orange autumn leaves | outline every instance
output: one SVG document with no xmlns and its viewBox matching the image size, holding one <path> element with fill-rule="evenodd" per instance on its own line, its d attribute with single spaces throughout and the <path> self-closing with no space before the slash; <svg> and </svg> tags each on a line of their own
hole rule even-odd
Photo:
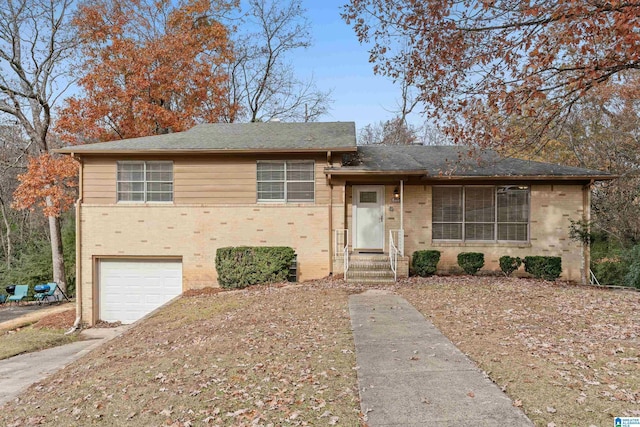
<svg viewBox="0 0 640 427">
<path fill-rule="evenodd" d="M 14 201 L 12 207 L 16 209 L 29 209 L 33 210 L 37 207 L 42 208 L 44 215 L 48 217 L 59 217 L 61 213 L 67 210 L 74 204 L 75 190 L 77 186 L 78 164 L 74 159 L 68 156 L 54 157 L 49 153 L 45 153 L 37 157 L 33 157 L 29 159 L 27 172 L 17 176 L 20 183 L 14 194 Z"/>
<path fill-rule="evenodd" d="M 566 0 L 491 0 L 454 2 L 438 0 L 351 0 L 343 9 L 343 17 L 354 29 L 360 41 L 371 43 L 370 58 L 376 72 L 397 80 L 403 78 L 419 90 L 419 100 L 424 102 L 427 115 L 441 124 L 445 131 L 458 142 L 476 143 L 482 146 L 509 146 L 516 143 L 531 145 L 543 143 L 560 127 L 573 108 L 593 89 L 616 80 L 623 81 L 631 74 L 636 74 L 640 60 L 640 34 L 637 30 L 640 25 L 640 3 L 615 0 L 601 2 Z M 527 130 L 523 139 L 522 128 Z"/>
<path fill-rule="evenodd" d="M 68 99 L 59 113 L 55 130 L 65 143 L 78 144 L 161 134 L 186 130 L 199 122 L 233 121 L 238 107 L 227 102 L 228 76 L 225 70 L 233 55 L 228 30 L 218 19 L 236 5 L 233 1 L 217 0 L 98 0 L 81 3 L 73 20 L 82 52 L 82 64 L 76 69 L 83 93 Z M 68 157 L 59 158 L 45 153 L 30 159 L 27 172 L 19 176 L 20 184 L 14 195 L 14 208 L 19 209 L 42 208 L 46 216 L 58 216 L 73 204 L 78 165 Z"/>
<path fill-rule="evenodd" d="M 232 56 L 227 28 L 215 18 L 230 8 L 231 4 L 221 1 L 214 4 L 208 0 L 187 0 L 178 2 L 134 0 L 100 0 L 82 4 L 74 21 L 79 33 L 85 58 L 79 82 L 84 91 L 84 96 L 70 98 L 61 112 L 57 127 L 66 141 L 76 143 L 103 141 L 174 132 L 186 130 L 198 122 L 217 122 L 235 115 L 236 107 L 227 103 L 228 77 L 223 66 Z"/>
</svg>

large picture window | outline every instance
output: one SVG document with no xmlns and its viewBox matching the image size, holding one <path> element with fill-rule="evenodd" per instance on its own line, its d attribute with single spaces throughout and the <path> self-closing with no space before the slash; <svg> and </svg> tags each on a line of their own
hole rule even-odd
<svg viewBox="0 0 640 427">
<path fill-rule="evenodd" d="M 173 202 L 173 162 L 169 161 L 121 161 L 117 163 L 117 202 Z"/>
<path fill-rule="evenodd" d="M 314 198 L 315 178 L 314 177 L 314 161 L 258 161 L 257 166 L 257 200 L 261 202 L 313 202 Z"/>
<path fill-rule="evenodd" d="M 434 240 L 485 241 L 529 241 L 529 188 L 525 186 L 514 186 L 433 186 L 432 236 Z"/>
</svg>

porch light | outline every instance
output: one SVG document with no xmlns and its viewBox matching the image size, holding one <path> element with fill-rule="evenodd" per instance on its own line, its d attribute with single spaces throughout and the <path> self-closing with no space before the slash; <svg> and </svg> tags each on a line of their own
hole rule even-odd
<svg viewBox="0 0 640 427">
<path fill-rule="evenodd" d="M 398 187 L 396 186 L 394 189 L 393 193 L 392 202 L 395 203 L 399 203 L 400 201 L 400 192 Z"/>
</svg>

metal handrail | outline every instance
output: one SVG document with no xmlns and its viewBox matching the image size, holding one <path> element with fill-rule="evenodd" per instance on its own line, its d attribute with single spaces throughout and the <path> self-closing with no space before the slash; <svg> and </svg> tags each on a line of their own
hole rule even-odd
<svg viewBox="0 0 640 427">
<path fill-rule="evenodd" d="M 398 280 L 397 279 L 397 268 L 399 249 L 396 247 L 393 236 L 395 230 L 389 230 L 389 253 L 390 267 L 394 274 L 394 281 Z"/>
<path fill-rule="evenodd" d="M 345 278 L 347 272 L 349 268 L 349 253 L 348 249 L 349 235 L 349 229 L 335 229 L 335 242 L 334 253 L 338 254 L 338 253 L 342 252 L 343 256 L 344 270 Z"/>
<path fill-rule="evenodd" d="M 601 286 L 593 271 L 590 268 L 589 271 L 590 275 L 590 279 L 589 281 L 591 285 L 594 285 Z"/>
</svg>

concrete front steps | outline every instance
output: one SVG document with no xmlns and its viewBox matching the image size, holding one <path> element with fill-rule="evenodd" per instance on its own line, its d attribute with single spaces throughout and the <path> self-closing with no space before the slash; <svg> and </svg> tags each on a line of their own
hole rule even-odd
<svg viewBox="0 0 640 427">
<path fill-rule="evenodd" d="M 393 271 L 391 269 L 388 255 L 384 254 L 361 254 L 355 253 L 350 255 L 349 262 L 349 268 L 346 275 L 345 280 L 349 283 L 378 284 L 387 284 L 395 282 Z"/>
</svg>

